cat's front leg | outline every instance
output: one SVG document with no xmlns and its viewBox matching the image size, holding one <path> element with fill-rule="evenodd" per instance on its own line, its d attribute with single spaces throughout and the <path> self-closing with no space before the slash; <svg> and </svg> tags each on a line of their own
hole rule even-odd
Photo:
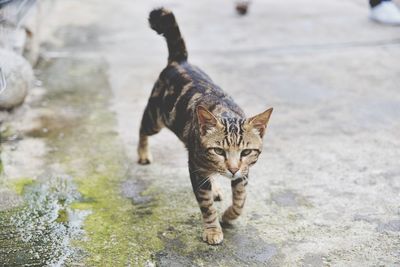
<svg viewBox="0 0 400 267">
<path fill-rule="evenodd" d="M 245 203 L 246 197 L 246 190 L 247 180 L 243 179 L 242 177 L 231 182 L 232 192 L 232 205 L 226 209 L 222 217 L 222 221 L 229 224 L 230 223 L 241 215 Z"/>
<path fill-rule="evenodd" d="M 204 230 L 203 235 L 203 240 L 209 244 L 213 245 L 220 244 L 223 240 L 223 233 L 218 218 L 218 214 L 214 204 L 214 194 L 212 188 L 212 183 L 209 177 L 207 176 L 200 175 L 194 172 L 191 172 L 191 179 L 194 192 L 200 208 L 202 214 Z"/>
</svg>

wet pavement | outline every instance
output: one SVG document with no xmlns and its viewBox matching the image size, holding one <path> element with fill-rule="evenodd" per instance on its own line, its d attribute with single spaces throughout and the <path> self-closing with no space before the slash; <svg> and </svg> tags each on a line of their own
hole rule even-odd
<svg viewBox="0 0 400 267">
<path fill-rule="evenodd" d="M 219 246 L 209 246 L 201 240 L 201 218 L 188 177 L 186 152 L 175 136 L 166 130 L 150 139 L 154 163 L 148 166 L 136 165 L 136 148 L 139 122 L 153 83 L 166 63 L 167 53 L 164 40 L 149 29 L 146 20 L 150 9 L 161 5 L 155 1 L 69 1 L 56 1 L 46 25 L 42 59 L 35 72 L 40 82 L 30 93 L 27 103 L 13 112 L 2 124 L 2 173 L 0 184 L 0 265 L 15 266 L 252 266 L 400 266 L 400 121 L 400 67 L 400 37 L 398 28 L 379 26 L 367 20 L 367 1 L 254 1 L 245 17 L 236 16 L 232 2 L 208 2 L 162 1 L 175 12 L 188 46 L 190 61 L 201 67 L 251 115 L 274 106 L 263 154 L 251 173 L 248 200 L 243 216 L 232 226 L 224 228 L 224 243 Z M 221 212 L 229 203 L 229 182 L 221 177 L 219 182 L 225 193 L 225 200 L 217 205 Z"/>
</svg>

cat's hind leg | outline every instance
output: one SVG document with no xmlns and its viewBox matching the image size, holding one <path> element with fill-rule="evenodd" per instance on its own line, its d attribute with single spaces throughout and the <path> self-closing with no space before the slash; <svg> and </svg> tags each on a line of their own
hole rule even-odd
<svg viewBox="0 0 400 267">
<path fill-rule="evenodd" d="M 152 160 L 152 156 L 149 148 L 148 137 L 157 133 L 162 129 L 164 125 L 162 121 L 158 107 L 152 102 L 152 98 L 151 97 L 147 105 L 142 118 L 139 135 L 138 154 L 139 160 L 138 158 L 138 163 L 143 165 L 150 164 Z"/>
</svg>

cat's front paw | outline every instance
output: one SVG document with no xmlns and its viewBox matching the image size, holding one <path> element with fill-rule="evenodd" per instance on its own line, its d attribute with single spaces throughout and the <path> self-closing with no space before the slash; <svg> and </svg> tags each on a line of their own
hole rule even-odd
<svg viewBox="0 0 400 267">
<path fill-rule="evenodd" d="M 152 161 L 152 157 L 150 153 L 148 152 L 139 151 L 139 156 L 138 163 L 142 165 L 147 165 L 151 163 Z"/>
<path fill-rule="evenodd" d="M 208 228 L 210 229 L 205 229 L 203 233 L 203 241 L 204 241 L 211 245 L 217 245 L 223 242 L 223 233 L 221 228 Z"/>
<path fill-rule="evenodd" d="M 235 220 L 240 216 L 241 210 L 234 210 L 233 206 L 231 206 L 223 213 L 222 218 L 222 222 L 225 224 L 232 224 L 234 220 Z"/>
</svg>

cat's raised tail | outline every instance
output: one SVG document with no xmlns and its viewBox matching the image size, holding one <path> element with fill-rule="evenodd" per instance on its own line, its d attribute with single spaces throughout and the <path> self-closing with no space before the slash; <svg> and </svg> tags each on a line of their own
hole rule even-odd
<svg viewBox="0 0 400 267">
<path fill-rule="evenodd" d="M 148 19 L 151 27 L 154 30 L 159 34 L 164 36 L 167 42 L 169 53 L 168 62 L 179 62 L 186 61 L 188 56 L 184 40 L 183 39 L 174 15 L 171 11 L 164 8 L 158 8 L 151 11 Z"/>
</svg>

